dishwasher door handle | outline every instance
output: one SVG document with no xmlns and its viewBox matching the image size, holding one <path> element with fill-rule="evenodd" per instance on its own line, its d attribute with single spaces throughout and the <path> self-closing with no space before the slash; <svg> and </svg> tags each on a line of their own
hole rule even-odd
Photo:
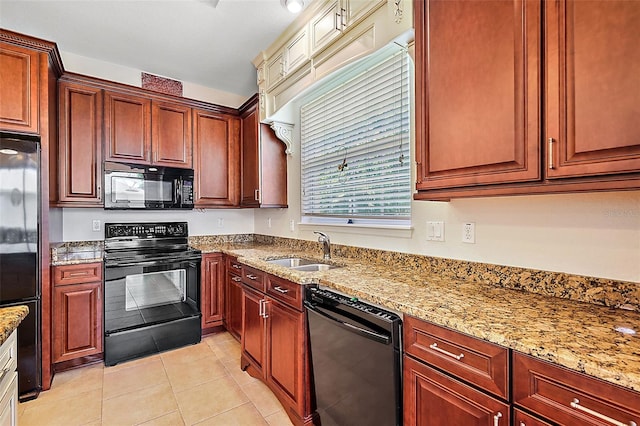
<svg viewBox="0 0 640 426">
<path fill-rule="evenodd" d="M 375 340 L 379 342 L 387 345 L 391 343 L 391 339 L 389 336 L 371 331 L 352 324 L 347 322 L 342 321 L 330 315 L 319 310 L 313 305 L 307 301 L 304 301 L 304 304 L 307 309 L 327 319 L 336 323 L 344 328 L 349 331 L 354 332 L 363 336 L 370 339 Z"/>
</svg>

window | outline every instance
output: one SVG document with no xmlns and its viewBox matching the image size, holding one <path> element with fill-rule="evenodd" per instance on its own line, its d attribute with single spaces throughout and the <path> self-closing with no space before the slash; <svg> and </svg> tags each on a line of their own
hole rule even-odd
<svg viewBox="0 0 640 426">
<path fill-rule="evenodd" d="M 301 166 L 303 223 L 364 223 L 403 225 L 410 225 L 411 188 L 410 131 L 410 58 L 404 49 L 400 52 L 396 51 L 368 61 L 349 73 L 351 77 L 317 96 L 301 107 Z"/>
</svg>

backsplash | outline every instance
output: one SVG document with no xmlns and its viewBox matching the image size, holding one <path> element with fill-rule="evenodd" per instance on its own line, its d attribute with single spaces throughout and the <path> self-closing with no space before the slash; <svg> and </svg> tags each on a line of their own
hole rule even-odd
<svg viewBox="0 0 640 426">
<path fill-rule="evenodd" d="M 367 263 L 383 264 L 397 268 L 398 274 L 419 272 L 427 274 L 439 274 L 449 278 L 482 283 L 512 289 L 626 310 L 640 311 L 640 283 L 605 279 L 517 267 L 506 266 L 388 251 L 332 244 L 332 254 L 337 257 L 344 257 Z M 317 252 L 318 256 L 322 256 L 322 248 L 319 242 L 255 234 L 234 234 L 230 235 L 195 236 L 189 237 L 189 243 L 201 245 L 243 244 L 253 244 L 275 245 L 295 251 L 299 250 Z M 52 263 L 54 265 L 61 262 L 72 263 L 102 260 L 103 241 L 90 241 L 88 242 L 70 242 L 51 245 Z"/>
<path fill-rule="evenodd" d="M 332 244 L 332 254 L 338 256 L 397 267 L 400 275 L 406 267 L 410 271 L 420 271 L 425 273 L 440 274 L 450 278 L 477 282 L 512 289 L 621 309 L 640 311 L 640 283 L 581 276 L 563 273 L 450 259 L 365 248 Z M 271 244 L 302 250 L 316 250 L 320 256 L 322 247 L 316 242 L 261 235 L 255 235 L 254 241 L 258 243 Z"/>
</svg>

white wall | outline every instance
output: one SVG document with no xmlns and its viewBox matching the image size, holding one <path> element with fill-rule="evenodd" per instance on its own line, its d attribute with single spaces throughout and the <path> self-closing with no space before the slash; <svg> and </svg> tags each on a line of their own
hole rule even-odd
<svg viewBox="0 0 640 426">
<path fill-rule="evenodd" d="M 506 265 L 606 278 L 640 282 L 640 191 L 578 194 L 523 196 L 455 200 L 450 202 L 413 201 L 412 206 L 413 231 L 396 231 L 371 229 L 299 225 L 300 213 L 300 130 L 298 113 L 290 119 L 294 124 L 294 154 L 288 158 L 288 209 L 255 211 L 255 233 L 314 240 L 313 230 L 327 231 L 333 243 Z M 426 221 L 445 221 L 445 242 L 426 241 Z M 461 243 L 462 224 L 467 221 L 476 222 L 476 244 Z M 290 220 L 295 221 L 295 231 L 290 230 Z M 271 217 L 271 229 L 267 226 Z"/>
<path fill-rule="evenodd" d="M 62 59 L 66 71 L 73 72 L 133 86 L 141 87 L 141 74 L 144 70 L 135 69 L 83 56 L 64 51 L 60 51 Z M 183 82 L 183 97 L 230 107 L 237 108 L 243 104 L 247 99 L 246 97 L 214 89 L 188 82 Z M 167 78 L 173 78 L 170 76 L 163 76 Z"/>
<path fill-rule="evenodd" d="M 249 233 L 253 233 L 254 209 L 219 209 L 184 211 L 171 210 L 159 211 L 107 210 L 95 208 L 63 208 L 62 213 L 62 242 L 104 240 L 104 222 L 150 222 L 173 221 L 188 221 L 189 235 L 219 235 Z M 92 220 L 99 220 L 101 225 L 100 231 L 92 231 Z"/>
</svg>

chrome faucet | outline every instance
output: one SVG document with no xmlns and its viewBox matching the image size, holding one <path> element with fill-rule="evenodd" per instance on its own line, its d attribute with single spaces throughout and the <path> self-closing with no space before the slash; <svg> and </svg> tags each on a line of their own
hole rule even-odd
<svg viewBox="0 0 640 426">
<path fill-rule="evenodd" d="M 318 242 L 323 243 L 324 256 L 323 256 L 325 260 L 327 260 L 331 259 L 331 253 L 330 240 L 329 236 L 324 233 L 316 231 L 314 231 L 314 233 L 319 235 L 318 240 Z"/>
</svg>

